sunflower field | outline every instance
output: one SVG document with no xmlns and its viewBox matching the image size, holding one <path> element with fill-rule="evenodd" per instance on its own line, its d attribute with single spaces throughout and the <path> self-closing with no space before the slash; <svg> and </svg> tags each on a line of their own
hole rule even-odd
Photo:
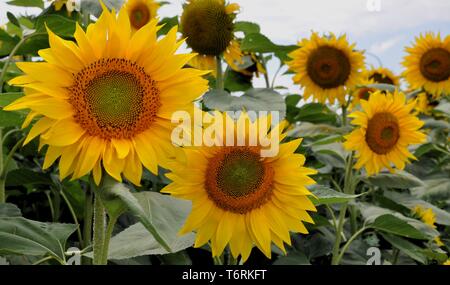
<svg viewBox="0 0 450 285">
<path fill-rule="evenodd" d="M 450 36 L 436 31 L 417 33 L 404 48 L 401 73 L 368 64 L 368 54 L 346 34 L 320 33 L 313 30 L 305 38 L 293 38 L 290 45 L 275 44 L 256 22 L 237 20 L 243 7 L 227 0 L 189 0 L 164 2 L 156 0 L 8 0 L 5 5 L 19 11 L 32 7 L 40 12 L 32 14 L 1 11 L 9 19 L 0 31 L 0 265 L 341 265 L 450 265 Z M 158 12 L 166 5 L 180 5 L 182 13 L 162 18 Z M 292 87 L 282 85 L 279 77 L 289 77 Z"/>
</svg>

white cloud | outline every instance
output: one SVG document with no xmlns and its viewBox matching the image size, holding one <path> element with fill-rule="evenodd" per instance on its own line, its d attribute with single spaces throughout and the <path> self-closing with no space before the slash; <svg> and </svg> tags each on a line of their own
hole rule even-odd
<svg viewBox="0 0 450 285">
<path fill-rule="evenodd" d="M 369 52 L 379 55 L 380 55 L 394 47 L 405 37 L 401 36 L 394 36 L 396 37 L 389 38 L 383 41 L 372 44 L 369 49 Z"/>
</svg>

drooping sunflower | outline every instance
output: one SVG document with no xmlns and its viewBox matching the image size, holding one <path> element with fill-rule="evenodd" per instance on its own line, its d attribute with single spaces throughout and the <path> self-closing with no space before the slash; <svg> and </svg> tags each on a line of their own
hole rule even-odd
<svg viewBox="0 0 450 285">
<path fill-rule="evenodd" d="M 315 170 L 304 167 L 305 156 L 294 153 L 302 139 L 280 144 L 278 154 L 271 157 L 262 157 L 260 144 L 250 144 L 248 139 L 240 146 L 227 146 L 226 142 L 234 139 L 236 145 L 236 125 L 246 126 L 246 139 L 250 129 L 255 130 L 262 137 L 278 134 L 281 142 L 285 135 L 282 131 L 284 123 L 272 128 L 270 134 L 264 133 L 260 119 L 251 122 L 244 112 L 235 122 L 225 114 L 216 113 L 215 118 L 223 116 L 223 121 L 227 122 L 227 132 L 216 136 L 223 146 L 192 148 L 185 148 L 185 160 L 174 160 L 167 175 L 173 182 L 161 191 L 181 198 L 191 200 L 193 204 L 192 211 L 180 233 L 197 232 L 195 247 L 199 247 L 210 241 L 213 256 L 220 256 L 228 243 L 232 254 L 236 259 L 240 254 L 243 261 L 247 260 L 254 244 L 270 259 L 271 253 L 271 243 L 274 242 L 276 246 L 285 252 L 284 243 L 291 244 L 289 231 L 307 233 L 303 222 L 314 223 L 307 211 L 315 211 L 315 207 L 308 197 L 311 193 L 304 187 L 316 183 L 308 176 L 315 174 Z M 229 121 L 235 132 L 230 131 Z"/>
<path fill-rule="evenodd" d="M 76 6 L 76 0 L 47 0 L 49 1 L 53 1 L 52 4 L 53 4 L 56 11 L 57 11 L 61 10 L 63 6 L 65 6 L 69 15 L 75 10 Z"/>
<path fill-rule="evenodd" d="M 400 81 L 399 77 L 394 74 L 390 69 L 382 67 L 378 67 L 380 68 L 372 68 L 365 73 L 365 77 L 370 80 L 372 80 L 376 83 L 389 84 L 396 86 L 399 86 Z"/>
<path fill-rule="evenodd" d="M 416 205 L 413 210 L 413 212 L 416 216 L 422 220 L 422 222 L 433 228 L 436 228 L 436 216 L 432 209 L 433 208 L 430 208 L 426 209 L 420 205 Z M 435 242 L 437 246 L 441 247 L 445 245 L 442 241 L 439 235 L 434 238 L 434 242 Z"/>
<path fill-rule="evenodd" d="M 174 54 L 181 43 L 176 38 L 177 28 L 171 29 L 167 36 L 157 41 L 157 21 L 152 21 L 132 35 L 129 19 L 125 9 L 121 9 L 118 16 L 103 6 L 104 11 L 96 23 L 89 26 L 86 33 L 77 24 L 74 36 L 76 42 L 64 40 L 49 31 L 50 48 L 38 51 L 45 62 L 25 62 L 16 64 L 25 74 L 13 79 L 9 83 L 25 87 L 25 95 L 4 109 L 8 110 L 31 109 L 23 125 L 27 126 L 33 119 L 38 119 L 27 136 L 25 143 L 40 135 L 40 146 L 48 145 L 43 168 L 47 168 L 59 158 L 59 171 L 61 180 L 71 174 L 73 179 L 86 175 L 92 170 L 95 181 L 99 184 L 102 174 L 102 167 L 110 175 L 121 182 L 122 175 L 135 184 L 139 186 L 142 172 L 142 165 L 157 174 L 157 167 L 174 153 L 170 138 L 172 127 L 170 120 L 173 111 L 191 109 L 191 102 L 203 94 L 207 89 L 207 81 L 200 77 L 206 72 L 182 67 L 195 55 L 189 54 Z"/>
<path fill-rule="evenodd" d="M 187 44 L 195 52 L 199 55 L 191 61 L 190 65 L 199 69 L 216 70 L 216 63 L 214 58 L 223 54 L 225 59 L 228 63 L 241 62 L 242 54 L 239 43 L 234 37 L 234 20 L 239 9 L 239 5 L 235 3 L 226 4 L 224 0 L 188 0 L 183 7 L 183 12 L 180 21 L 180 29 Z"/>
<path fill-rule="evenodd" d="M 154 0 L 127 0 L 124 6 L 128 14 L 130 20 L 130 24 L 133 31 L 137 31 L 148 23 L 152 20 L 156 18 L 157 14 L 157 10 L 158 10 L 160 6 L 158 2 Z"/>
<path fill-rule="evenodd" d="M 450 94 L 450 35 L 443 39 L 442 40 L 440 34 L 428 33 L 416 37 L 416 41 L 413 47 L 407 47 L 405 51 L 409 54 L 404 58 L 403 65 L 406 69 L 403 74 L 405 78 L 413 89 L 418 89 L 422 88 L 436 98 L 438 98 L 443 94 Z"/>
<path fill-rule="evenodd" d="M 425 141 L 426 136 L 419 130 L 423 124 L 417 117 L 411 114 L 411 110 L 414 108 L 415 102 L 405 104 L 406 97 L 403 93 L 396 91 L 392 93 L 383 94 L 382 91 L 376 91 L 370 95 L 369 100 L 361 100 L 362 111 L 355 111 L 348 116 L 354 118 L 352 124 L 359 126 L 353 132 L 346 136 L 346 141 L 344 144 L 345 149 L 356 151 L 356 155 L 357 161 L 354 168 L 360 169 L 364 166 L 369 176 L 377 173 L 384 168 L 394 171 L 392 164 L 398 169 L 404 169 L 406 161 L 416 158 L 408 151 L 407 147 L 412 144 L 419 144 Z"/>
<path fill-rule="evenodd" d="M 287 63 L 292 71 L 296 73 L 293 78 L 294 83 L 301 85 L 304 89 L 304 98 L 307 99 L 312 96 L 317 101 L 324 103 L 328 100 L 331 104 L 337 99 L 342 105 L 345 101 L 345 96 L 348 90 L 352 89 L 361 81 L 362 77 L 361 71 L 364 65 L 364 57 L 362 53 L 355 50 L 355 44 L 350 45 L 347 40 L 345 35 L 338 37 L 334 35 L 320 37 L 317 33 L 313 33 L 310 39 L 304 39 L 298 43 L 300 47 L 288 55 L 293 59 Z"/>
</svg>

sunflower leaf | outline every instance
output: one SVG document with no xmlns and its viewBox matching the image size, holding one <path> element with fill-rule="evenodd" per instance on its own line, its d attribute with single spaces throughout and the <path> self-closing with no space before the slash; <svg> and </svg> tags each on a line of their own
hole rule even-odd
<svg viewBox="0 0 450 285">
<path fill-rule="evenodd" d="M 373 176 L 367 177 L 363 180 L 375 186 L 390 188 L 407 189 L 414 187 L 418 187 L 424 185 L 423 181 L 411 174 L 405 171 L 398 170 L 394 173 L 381 173 L 377 175 Z"/>
<path fill-rule="evenodd" d="M 317 205 L 332 204 L 343 203 L 348 202 L 360 196 L 361 194 L 356 195 L 356 194 L 351 195 L 336 191 L 328 187 L 321 185 L 314 185 L 309 188 L 310 192 L 316 196 L 314 197 L 310 197 L 310 198 L 317 207 Z"/>
</svg>

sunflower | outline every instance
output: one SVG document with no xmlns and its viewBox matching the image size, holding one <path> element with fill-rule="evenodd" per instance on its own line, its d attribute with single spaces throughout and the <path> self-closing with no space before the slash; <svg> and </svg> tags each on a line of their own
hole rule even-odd
<svg viewBox="0 0 450 285">
<path fill-rule="evenodd" d="M 418 89 L 422 88 L 426 91 L 434 96 L 434 98 L 438 98 L 443 94 L 450 94 L 450 36 L 448 36 L 442 41 L 440 34 L 426 33 L 425 35 L 421 35 L 417 38 L 413 47 L 407 47 L 406 50 L 408 54 L 404 59 L 403 65 L 406 69 L 403 74 L 405 78 L 413 89 Z"/>
<path fill-rule="evenodd" d="M 254 74 L 257 78 L 261 74 L 267 73 L 262 62 L 259 56 L 252 52 L 243 52 L 242 54 L 243 56 L 238 61 L 230 60 L 225 57 L 225 61 L 226 60 L 231 69 L 242 74 L 247 77 L 252 78 Z"/>
<path fill-rule="evenodd" d="M 344 146 L 347 150 L 352 150 L 357 151 L 356 156 L 358 160 L 354 168 L 359 169 L 364 166 L 369 176 L 378 173 L 384 166 L 393 172 L 392 163 L 398 169 L 403 169 L 408 159 L 416 159 L 407 149 L 408 145 L 421 143 L 426 140 L 426 136 L 418 130 L 424 123 L 410 113 L 415 104 L 414 102 L 405 104 L 406 97 L 403 93 L 396 91 L 392 93 L 383 94 L 382 91 L 376 91 L 370 95 L 369 100 L 361 100 L 361 104 L 363 111 L 355 111 L 348 116 L 354 118 L 352 124 L 360 126 L 347 136 Z"/>
<path fill-rule="evenodd" d="M 193 148 L 185 148 L 185 159 L 174 161 L 169 168 L 171 172 L 166 176 L 173 181 L 161 191 L 183 199 L 192 200 L 193 206 L 192 211 L 180 233 L 184 234 L 193 231 L 197 232 L 195 247 L 199 247 L 210 241 L 213 257 L 220 256 L 228 243 L 233 256 L 237 259 L 240 254 L 243 261 L 247 260 L 254 244 L 270 259 L 272 242 L 285 252 L 284 243 L 291 245 L 289 231 L 307 233 L 303 222 L 314 223 L 307 211 L 316 211 L 315 207 L 308 197 L 311 193 L 304 187 L 316 183 L 308 176 L 315 174 L 315 170 L 303 167 L 305 160 L 303 155 L 294 153 L 300 144 L 301 138 L 280 145 L 278 155 L 271 157 L 262 157 L 260 143 L 249 147 L 249 140 L 239 146 L 225 146 L 227 141 L 237 138 L 229 129 L 228 122 L 235 126 L 243 125 L 247 135 L 249 129 L 256 130 L 260 137 L 271 136 L 278 133 L 280 140 L 286 136 L 282 131 L 284 122 L 273 128 L 269 134 L 265 133 L 260 126 L 262 118 L 251 122 L 243 112 L 236 122 L 225 114 L 216 113 L 215 118 L 222 116 L 227 125 L 227 135 L 217 135 L 224 146 Z"/>
<path fill-rule="evenodd" d="M 424 223 L 433 228 L 436 228 L 436 216 L 432 209 L 431 208 L 425 209 L 420 205 L 416 205 L 413 210 L 413 213 L 421 219 L 423 223 Z M 441 247 L 445 245 L 442 241 L 439 235 L 434 238 L 434 242 L 435 242 L 437 246 Z"/>
<path fill-rule="evenodd" d="M 177 29 L 172 27 L 167 36 L 158 41 L 156 34 L 158 29 L 156 20 L 150 22 L 132 36 L 128 15 L 125 9 L 121 9 L 118 17 L 103 5 L 103 12 L 97 22 L 89 26 L 86 34 L 78 24 L 74 35 L 76 42 L 61 39 L 49 30 L 49 38 L 50 48 L 39 51 L 39 55 L 47 62 L 25 62 L 16 64 L 25 74 L 10 81 L 11 84 L 23 86 L 26 95 L 5 108 L 5 110 L 31 109 L 23 126 L 27 126 L 35 117 L 37 121 L 31 129 L 26 139 L 25 143 L 40 135 L 40 147 L 48 145 L 43 167 L 48 169 L 60 156 L 59 165 L 60 178 L 63 179 L 71 174 L 73 179 L 86 175 L 92 170 L 96 183 L 100 182 L 102 174 L 102 165 L 106 172 L 120 182 L 121 174 L 133 183 L 139 186 L 142 172 L 142 165 L 157 174 L 157 166 L 165 161 L 173 152 L 170 136 L 172 128 L 170 119 L 173 112 L 191 108 L 191 102 L 207 90 L 207 81 L 201 77 L 206 72 L 182 67 L 195 55 L 189 54 L 173 54 L 181 44 L 176 38 Z"/>
<path fill-rule="evenodd" d="M 414 98 L 413 98 L 409 100 L 414 100 L 416 103 L 415 108 L 416 114 L 432 115 L 431 114 L 434 107 L 438 105 L 438 101 L 434 100 L 432 95 L 426 92 L 421 92 Z"/>
<path fill-rule="evenodd" d="M 366 71 L 365 75 L 367 79 L 372 80 L 376 83 L 388 84 L 396 86 L 399 86 L 400 81 L 399 77 L 394 74 L 390 69 L 382 67 L 378 68 L 373 68 L 367 71 Z"/>
<path fill-rule="evenodd" d="M 157 11 L 160 7 L 159 3 L 154 0 L 128 0 L 124 6 L 128 14 L 130 20 L 130 24 L 133 31 L 138 30 L 144 26 L 157 16 Z"/>
<path fill-rule="evenodd" d="M 359 105 L 361 100 L 368 100 L 370 96 L 373 92 L 377 91 L 377 89 L 372 87 L 368 87 L 369 85 L 374 84 L 374 80 L 372 79 L 364 79 L 360 84 L 360 85 L 355 88 L 351 94 L 352 96 L 352 102 L 350 110 L 352 107 Z"/>
<path fill-rule="evenodd" d="M 195 52 L 199 55 L 188 64 L 196 68 L 215 71 L 216 67 L 216 63 L 214 58 L 223 54 L 226 61 L 230 64 L 237 62 L 242 62 L 242 54 L 239 43 L 234 37 L 234 20 L 239 9 L 239 5 L 235 3 L 230 4 L 226 4 L 224 0 L 190 0 L 184 4 L 180 25 L 180 29 L 187 44 Z"/>
<path fill-rule="evenodd" d="M 362 77 L 360 70 L 362 70 L 364 63 L 364 57 L 362 53 L 354 50 L 355 44 L 350 45 L 347 40 L 345 35 L 337 38 L 334 34 L 327 36 L 320 37 L 317 33 L 313 33 L 310 39 L 304 39 L 298 43 L 299 48 L 288 55 L 293 59 L 287 63 L 292 71 L 296 73 L 293 78 L 294 83 L 301 85 L 304 89 L 304 96 L 306 100 L 311 96 L 323 104 L 327 99 L 330 103 L 334 103 L 336 98 L 342 105 L 345 100 L 345 95 L 348 89 L 352 89 L 361 81 Z"/>
</svg>

